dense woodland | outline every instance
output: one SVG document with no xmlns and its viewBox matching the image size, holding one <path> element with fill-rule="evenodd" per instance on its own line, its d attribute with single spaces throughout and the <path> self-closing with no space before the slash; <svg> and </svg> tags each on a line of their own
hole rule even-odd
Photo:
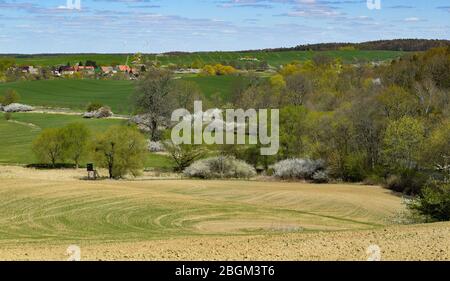
<svg viewBox="0 0 450 281">
<path fill-rule="evenodd" d="M 422 185 L 421 173 L 432 170 L 436 167 L 448 167 L 448 157 L 450 153 L 449 93 L 450 83 L 450 48 L 433 49 L 423 54 L 409 55 L 384 66 L 360 65 L 356 66 L 344 65 L 337 61 L 318 56 L 312 61 L 300 64 L 293 63 L 282 68 L 277 75 L 271 77 L 268 82 L 252 80 L 248 88 L 235 98 L 236 105 L 246 108 L 253 107 L 259 108 L 268 107 L 281 108 L 281 136 L 282 150 L 277 158 L 304 157 L 326 160 L 332 176 L 348 181 L 359 181 L 381 178 L 399 181 L 392 184 L 395 189 L 415 194 Z"/>
</svg>

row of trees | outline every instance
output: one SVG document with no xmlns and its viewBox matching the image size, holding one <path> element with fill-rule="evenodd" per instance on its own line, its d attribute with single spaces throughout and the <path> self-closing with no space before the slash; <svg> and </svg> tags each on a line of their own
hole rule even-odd
<svg viewBox="0 0 450 281">
<path fill-rule="evenodd" d="M 129 173 L 135 176 L 139 174 L 143 168 L 146 149 L 146 142 L 144 137 L 139 131 L 134 128 L 125 126 L 113 126 L 103 133 L 93 136 L 89 129 L 84 125 L 80 123 L 74 123 L 61 128 L 57 128 L 45 129 L 34 141 L 32 146 L 35 154 L 41 163 L 47 163 L 54 167 L 59 163 L 67 163 L 68 160 L 78 168 L 82 162 L 88 159 L 95 162 L 100 167 L 108 169 L 109 178 L 119 178 Z"/>
</svg>

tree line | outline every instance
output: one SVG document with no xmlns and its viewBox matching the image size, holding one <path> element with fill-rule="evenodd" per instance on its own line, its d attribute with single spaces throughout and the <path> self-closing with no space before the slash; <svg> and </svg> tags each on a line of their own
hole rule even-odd
<svg viewBox="0 0 450 281">
<path fill-rule="evenodd" d="M 146 141 L 143 135 L 135 128 L 127 126 L 113 126 L 104 132 L 94 136 L 90 130 L 84 125 L 80 123 L 73 123 L 61 128 L 52 128 L 43 130 L 41 134 L 33 141 L 32 148 L 38 160 L 42 163 L 49 163 L 52 168 L 56 167 L 58 163 L 73 163 L 77 169 L 83 161 L 89 160 L 95 163 L 100 167 L 108 170 L 109 178 L 114 179 L 120 178 L 127 174 L 131 174 L 135 176 L 139 175 L 143 169 L 146 152 Z"/>
</svg>

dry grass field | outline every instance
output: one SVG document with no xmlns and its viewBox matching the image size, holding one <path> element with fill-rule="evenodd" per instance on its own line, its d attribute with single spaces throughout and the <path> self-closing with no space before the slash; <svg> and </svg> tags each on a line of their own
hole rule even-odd
<svg viewBox="0 0 450 281">
<path fill-rule="evenodd" d="M 66 250 L 69 245 L 80 245 L 82 260 L 362 260 L 367 260 L 366 248 L 372 244 L 380 245 L 384 260 L 450 260 L 450 223 L 401 226 L 393 224 L 393 218 L 404 209 L 402 198 L 382 188 L 356 185 L 316 185 L 296 183 L 261 181 L 207 181 L 151 179 L 147 178 L 118 181 L 103 181 L 91 182 L 80 180 L 86 174 L 81 170 L 41 171 L 16 167 L 0 166 L 0 260 L 67 260 Z"/>
</svg>

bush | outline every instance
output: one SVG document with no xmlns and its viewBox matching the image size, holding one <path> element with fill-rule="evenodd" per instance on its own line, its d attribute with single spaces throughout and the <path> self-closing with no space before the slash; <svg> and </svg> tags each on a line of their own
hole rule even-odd
<svg viewBox="0 0 450 281">
<path fill-rule="evenodd" d="M 413 170 L 407 170 L 398 175 L 390 175 L 386 182 L 386 187 L 394 191 L 403 193 L 411 195 L 415 195 L 419 194 L 422 188 L 427 182 L 427 178 L 425 175 Z"/>
<path fill-rule="evenodd" d="M 351 154 L 345 158 L 343 177 L 344 180 L 350 182 L 360 182 L 364 180 L 366 174 L 364 162 L 364 158 L 362 155 L 356 154 Z"/>
<path fill-rule="evenodd" d="M 4 119 L 8 121 L 12 119 L 12 114 L 10 112 L 6 112 L 4 115 Z"/>
<path fill-rule="evenodd" d="M 149 140 L 148 141 L 148 150 L 151 152 L 164 152 L 165 150 L 165 149 L 164 145 L 160 142 L 156 142 Z"/>
<path fill-rule="evenodd" d="M 104 106 L 103 105 L 103 104 L 96 102 L 91 102 L 93 103 L 89 103 L 86 110 L 88 112 L 92 112 L 96 111 Z"/>
<path fill-rule="evenodd" d="M 31 168 L 40 170 L 55 169 L 75 169 L 76 167 L 76 165 L 75 164 L 65 163 L 57 163 L 53 165 L 54 164 L 46 164 L 40 163 L 42 164 L 30 164 L 26 165 L 26 168 Z"/>
<path fill-rule="evenodd" d="M 387 178 L 386 183 L 386 187 L 394 191 L 401 192 L 403 191 L 404 187 L 402 181 L 401 176 L 395 175 L 391 175 Z"/>
<path fill-rule="evenodd" d="M 205 179 L 220 178 L 250 178 L 256 176 L 256 170 L 252 166 L 241 160 L 237 160 L 236 158 L 232 157 L 225 157 L 221 156 L 219 157 L 209 158 L 195 162 L 190 166 L 184 170 L 184 174 L 189 177 L 201 178 Z"/>
<path fill-rule="evenodd" d="M 328 183 L 330 181 L 328 173 L 325 171 L 316 171 L 312 177 L 313 182 L 316 183 Z"/>
<path fill-rule="evenodd" d="M 32 107 L 27 105 L 15 103 L 12 103 L 8 105 L 3 107 L 3 111 L 6 112 L 27 112 L 32 111 L 35 109 Z"/>
<path fill-rule="evenodd" d="M 83 116 L 83 118 L 98 118 L 96 119 L 107 118 L 113 116 L 113 112 L 112 112 L 110 107 L 106 106 L 105 106 L 93 111 L 84 113 Z"/>
<path fill-rule="evenodd" d="M 384 179 L 381 177 L 375 174 L 370 174 L 364 179 L 363 183 L 366 185 L 372 185 L 372 186 L 384 184 Z"/>
<path fill-rule="evenodd" d="M 17 91 L 11 89 L 7 89 L 5 95 L 2 97 L 0 97 L 0 103 L 6 106 L 11 104 L 16 103 L 20 100 L 20 97 Z"/>
<path fill-rule="evenodd" d="M 298 159 L 287 159 L 289 160 L 284 160 L 277 163 L 272 167 L 274 176 L 279 178 L 286 179 L 299 179 L 312 180 L 314 175 L 317 172 L 325 170 L 324 164 L 323 160 Z M 323 177 L 323 174 L 319 175 Z"/>
<path fill-rule="evenodd" d="M 413 212 L 424 217 L 426 222 L 446 221 L 450 221 L 450 184 L 442 182 L 435 182 L 426 186 L 422 191 L 420 196 L 408 204 L 408 208 Z"/>
<path fill-rule="evenodd" d="M 98 118 L 107 118 L 112 116 L 113 114 L 110 107 L 106 106 L 99 108 L 95 117 Z"/>
</svg>

